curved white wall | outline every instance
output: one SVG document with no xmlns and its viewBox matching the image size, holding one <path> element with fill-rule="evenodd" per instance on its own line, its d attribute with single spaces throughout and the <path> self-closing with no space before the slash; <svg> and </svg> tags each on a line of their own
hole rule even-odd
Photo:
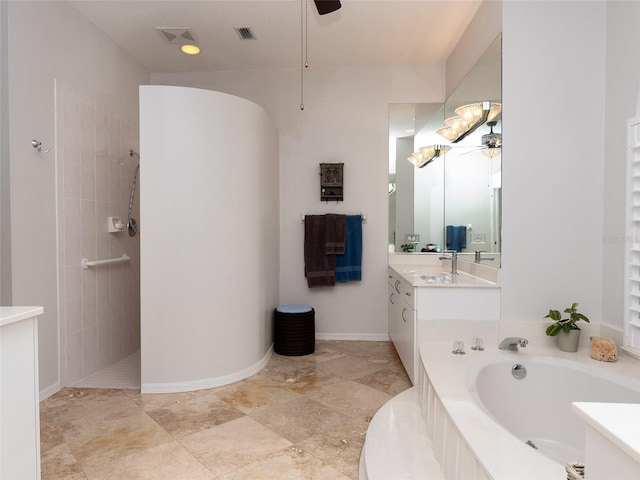
<svg viewBox="0 0 640 480">
<path fill-rule="evenodd" d="M 279 257 L 279 207 L 278 138 L 277 131 L 263 109 L 250 101 L 218 92 L 191 88 L 163 86 L 140 86 L 140 154 L 141 320 L 142 392 L 175 392 L 214 387 L 242 379 L 258 371 L 269 358 L 272 341 L 272 312 L 278 301 Z"/>
</svg>

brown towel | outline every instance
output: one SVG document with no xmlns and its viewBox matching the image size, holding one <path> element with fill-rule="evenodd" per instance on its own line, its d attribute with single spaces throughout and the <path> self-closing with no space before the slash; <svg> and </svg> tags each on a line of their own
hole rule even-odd
<svg viewBox="0 0 640 480">
<path fill-rule="evenodd" d="M 305 265 L 305 275 L 309 287 L 330 286 L 335 286 L 335 256 L 325 254 L 325 237 L 326 215 L 305 215 L 305 221 L 304 257 Z"/>
<path fill-rule="evenodd" d="M 346 215 L 332 214 L 325 214 L 325 253 L 331 255 L 337 254 L 341 255 L 345 253 L 346 235 Z"/>
</svg>

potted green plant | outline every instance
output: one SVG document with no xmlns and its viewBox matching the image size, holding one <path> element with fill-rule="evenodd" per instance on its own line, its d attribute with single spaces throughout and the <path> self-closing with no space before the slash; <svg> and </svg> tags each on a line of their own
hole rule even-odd
<svg viewBox="0 0 640 480">
<path fill-rule="evenodd" d="M 546 328 L 546 335 L 551 336 L 557 336 L 558 340 L 558 348 L 563 351 L 568 352 L 576 352 L 578 348 L 580 334 L 581 330 L 576 323 L 581 320 L 590 323 L 590 320 L 584 314 L 577 312 L 578 302 L 573 302 L 571 306 L 565 309 L 563 313 L 568 314 L 568 318 L 564 318 L 560 311 L 551 309 L 547 315 L 542 318 L 549 318 L 555 322 Z"/>
</svg>

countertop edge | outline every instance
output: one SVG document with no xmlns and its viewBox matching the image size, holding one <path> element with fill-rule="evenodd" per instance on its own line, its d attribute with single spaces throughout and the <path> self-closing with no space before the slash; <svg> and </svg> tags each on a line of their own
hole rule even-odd
<svg viewBox="0 0 640 480">
<path fill-rule="evenodd" d="M 0 306 L 0 327 L 4 327 L 4 326 L 19 322 L 23 320 L 35 317 L 43 314 L 44 309 L 40 306 Z"/>
</svg>

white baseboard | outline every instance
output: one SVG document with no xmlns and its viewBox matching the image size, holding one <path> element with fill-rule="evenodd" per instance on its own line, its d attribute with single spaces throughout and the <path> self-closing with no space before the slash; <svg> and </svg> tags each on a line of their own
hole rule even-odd
<svg viewBox="0 0 640 480">
<path fill-rule="evenodd" d="M 195 391 L 223 386 L 245 379 L 259 372 L 267 364 L 273 353 L 274 349 L 273 343 L 266 354 L 256 363 L 238 372 L 235 372 L 224 376 L 185 382 L 157 383 L 141 383 L 141 393 L 174 393 Z"/>
<path fill-rule="evenodd" d="M 338 340 L 361 341 L 390 341 L 390 338 L 388 334 L 360 334 L 338 333 L 322 333 L 316 332 L 316 340 Z"/>
<path fill-rule="evenodd" d="M 61 384 L 57 382 L 45 388 L 40 390 L 39 395 L 39 401 L 42 401 L 56 393 L 62 389 Z"/>
</svg>

